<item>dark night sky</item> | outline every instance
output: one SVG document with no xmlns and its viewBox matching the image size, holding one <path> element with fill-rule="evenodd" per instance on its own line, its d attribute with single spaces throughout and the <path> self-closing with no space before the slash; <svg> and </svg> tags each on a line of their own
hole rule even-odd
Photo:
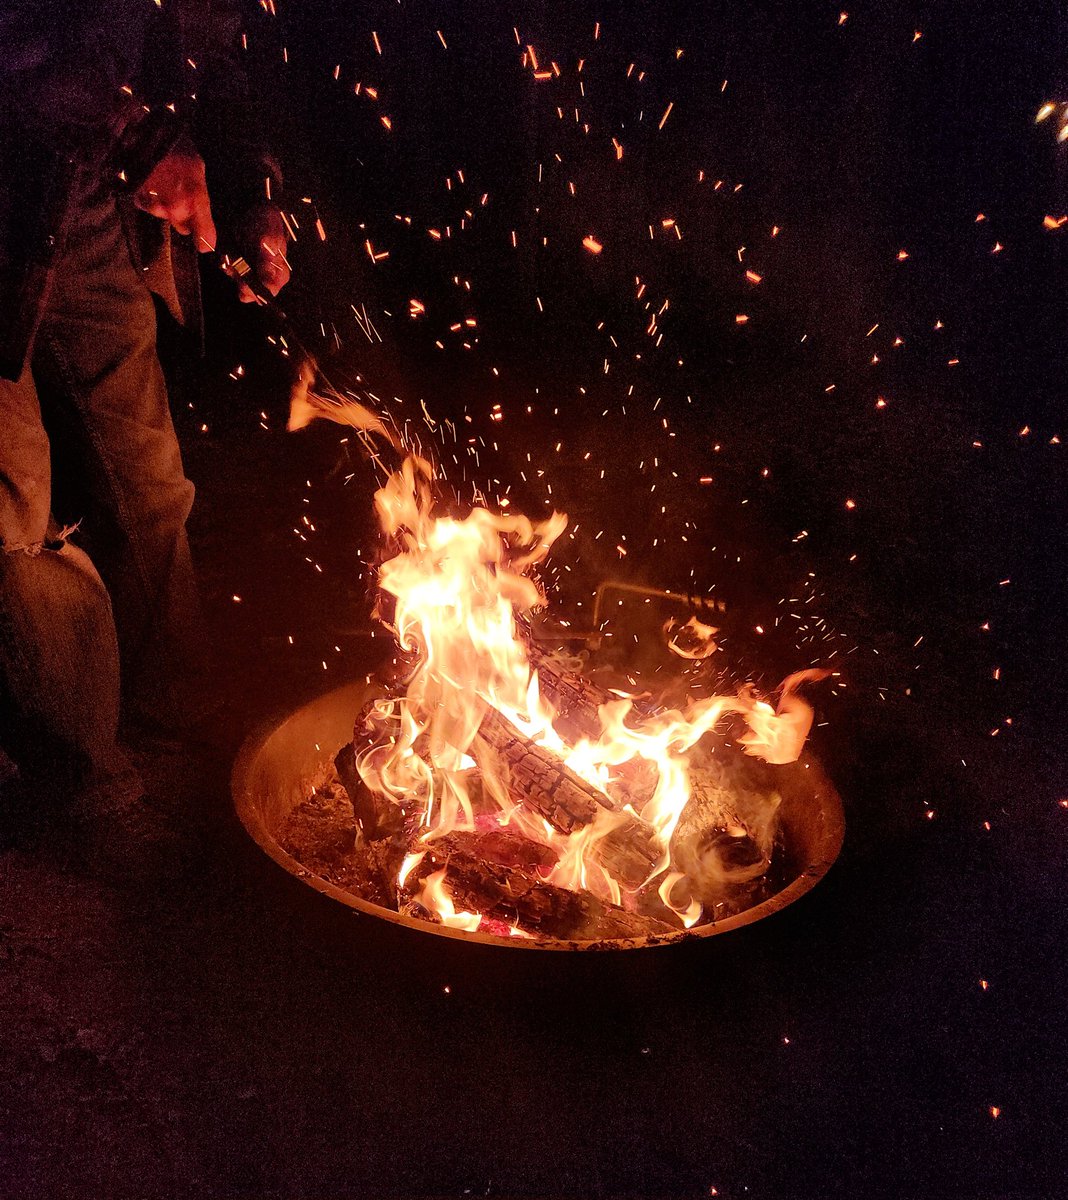
<svg viewBox="0 0 1068 1200">
<path fill-rule="evenodd" d="M 674 1070 L 647 1059 L 651 1094 L 679 1117 L 683 1107 L 727 1164 L 731 1194 L 762 1178 L 766 1195 L 1062 1195 L 1067 479 L 1065 228 L 1043 227 L 1068 211 L 1061 112 L 1035 123 L 1046 101 L 1068 101 L 1061 5 L 280 1 L 253 37 L 289 168 L 288 206 L 302 222 L 287 306 L 334 378 L 359 373 L 424 435 L 419 402 L 462 432 L 441 454 L 452 481 L 521 507 L 567 511 L 579 531 L 554 557 L 564 607 L 583 601 L 606 575 L 717 591 L 734 612 L 729 644 L 745 670 L 773 684 L 788 670 L 829 659 L 847 663 L 849 690 L 823 699 L 815 738 L 848 807 L 846 852 L 807 912 L 721 954 L 716 982 L 667 968 L 617 969 L 636 1000 L 604 1033 L 598 1016 L 550 1033 L 540 1013 L 527 1030 L 533 1063 L 546 1042 L 563 1039 L 568 1113 L 588 1091 L 620 1122 L 628 1152 L 570 1145 L 561 1174 L 587 1194 L 696 1195 L 697 1181 L 720 1180 L 680 1126 L 659 1158 L 638 1100 L 618 1087 L 612 1039 L 645 1038 L 645 986 L 685 1025 L 652 1039 Z M 371 482 L 358 464 L 335 471 L 339 433 L 281 434 L 282 390 L 275 401 L 255 366 L 210 411 L 198 456 L 230 468 L 240 444 L 276 467 L 247 503 L 245 565 L 227 551 L 215 599 L 247 640 L 298 629 L 311 669 L 360 621 L 355 544 L 368 554 Z M 434 1140 L 421 1189 L 481 1178 L 463 1154 L 517 1183 L 538 1175 L 475 1133 Z M 210 367 L 253 361 L 264 336 L 258 313 L 218 321 Z M 492 984 L 467 1019 L 499 1038 L 511 1069 L 520 1058 Z M 775 1059 L 784 1029 L 803 1028 L 821 1091 Z M 682 1000 L 684 975 L 726 1025 L 720 1041 Z M 493 1102 L 529 1114 L 540 1075 L 526 1091 L 493 1084 Z M 385 342 L 371 347 L 356 326 L 349 303 L 368 306 Z M 440 1050 L 442 1069 L 477 1073 L 475 1048 Z M 533 45 L 541 68 L 561 74 L 537 81 L 523 51 Z M 289 532 L 299 512 L 317 527 L 296 541 Z M 220 485 L 206 471 L 200 512 Z"/>
<path fill-rule="evenodd" d="M 469 416 L 468 434 L 494 444 L 469 447 L 452 472 L 541 507 L 550 501 L 604 538 L 578 541 L 583 585 L 620 568 L 655 582 L 731 587 L 727 574 L 678 530 L 718 545 L 742 516 L 769 539 L 763 564 L 772 600 L 783 585 L 768 557 L 792 555 L 786 574 L 816 567 L 831 593 L 865 614 L 851 635 L 936 642 L 950 686 L 976 689 L 979 726 L 1006 704 L 979 681 L 1019 653 L 1018 681 L 1064 691 L 1057 656 L 1032 653 L 1038 642 L 1063 642 L 1064 473 L 1061 458 L 1068 317 L 1063 281 L 1065 231 L 1044 229 L 1042 217 L 1065 212 L 1065 148 L 1056 144 L 1057 115 L 1036 126 L 1039 105 L 1062 96 L 1064 20 L 1056 5 L 880 4 L 841 8 L 812 4 L 596 4 L 378 3 L 280 3 L 254 34 L 289 170 L 289 206 L 300 217 L 321 214 L 329 239 L 322 245 L 304 220 L 288 306 L 308 332 L 333 326 L 344 346 L 326 359 L 339 378 L 361 369 L 380 391 L 423 400 L 435 418 Z M 352 320 L 352 301 L 378 314 L 387 349 L 371 351 Z M 560 76 L 535 81 L 525 46 Z M 989 618 L 998 631 L 980 646 L 974 631 Z M 587 234 L 605 246 L 596 257 L 581 246 Z M 407 317 L 411 297 L 426 305 L 418 321 Z M 627 535 L 626 563 L 610 549 Z"/>
</svg>

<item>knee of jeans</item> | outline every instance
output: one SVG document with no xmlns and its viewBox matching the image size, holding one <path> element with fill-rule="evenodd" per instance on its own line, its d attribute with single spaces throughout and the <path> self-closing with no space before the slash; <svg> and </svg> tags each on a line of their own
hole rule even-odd
<svg viewBox="0 0 1068 1200">
<path fill-rule="evenodd" d="M 38 555 L 48 544 L 50 530 L 50 487 L 47 475 L 38 471 L 6 473 L 0 469 L 0 555 L 17 554 Z"/>
<path fill-rule="evenodd" d="M 128 516 L 152 524 L 182 526 L 190 514 L 194 497 L 194 487 L 185 474 L 177 442 L 172 434 L 160 431 L 147 438 L 139 445 L 137 454 L 118 466 L 114 478 L 118 499 L 128 511 Z"/>
<path fill-rule="evenodd" d="M 155 431 L 142 445 L 142 460 L 134 486 L 145 493 L 143 502 L 148 506 L 184 521 L 191 511 L 195 493 L 193 483 L 186 477 L 179 444 L 170 425 Z"/>
<path fill-rule="evenodd" d="M 183 476 L 182 484 L 184 512 L 187 518 L 192 508 L 195 498 L 195 487 L 192 482 Z"/>
<path fill-rule="evenodd" d="M 47 551 L 57 552 L 63 550 L 72 534 L 77 530 L 78 524 L 57 528 L 49 527 L 42 538 L 25 537 L 25 531 L 16 530 L 0 536 L 0 558 L 19 555 L 34 558 Z"/>
<path fill-rule="evenodd" d="M 147 517 L 150 514 L 166 525 L 183 527 L 192 509 L 195 491 L 193 484 L 180 471 L 169 478 L 157 481 L 144 502 L 144 511 Z"/>
</svg>

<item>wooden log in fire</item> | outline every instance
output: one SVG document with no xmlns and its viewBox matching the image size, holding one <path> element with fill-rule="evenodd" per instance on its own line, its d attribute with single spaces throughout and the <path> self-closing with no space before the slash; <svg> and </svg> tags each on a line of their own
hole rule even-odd
<svg viewBox="0 0 1068 1200">
<path fill-rule="evenodd" d="M 603 731 L 598 710 L 604 705 L 618 702 L 624 696 L 575 672 L 537 643 L 526 627 L 522 626 L 529 664 L 537 672 L 540 692 L 557 714 L 553 724 L 564 739 L 573 742 L 583 738 L 597 742 Z M 637 685 L 631 680 L 624 690 L 629 695 L 635 712 L 647 718 L 663 706 L 663 697 L 656 701 L 649 693 L 630 694 Z"/>
<path fill-rule="evenodd" d="M 557 755 L 531 741 L 495 709 L 489 709 L 482 722 L 473 752 L 488 752 L 504 765 L 508 793 L 513 802 L 543 817 L 555 829 L 567 835 L 599 823 L 605 831 L 592 834 L 588 857 L 602 866 L 625 888 L 636 889 L 647 879 L 663 854 L 651 826 L 633 813 L 616 807 L 611 799 L 570 770 Z M 419 806 L 399 805 L 364 785 L 356 764 L 358 758 L 389 732 L 370 716 L 370 707 L 355 722 L 354 741 L 341 749 L 334 764 L 349 795 L 360 831 L 367 841 L 391 840 L 403 857 L 412 814 Z"/>
<path fill-rule="evenodd" d="M 554 724 L 563 737 L 572 742 L 584 738 L 594 741 L 599 738 L 602 728 L 598 714 L 599 706 L 620 699 L 616 695 L 569 670 L 530 640 L 527 647 L 530 664 L 537 671 L 540 692 L 557 714 Z"/>
<path fill-rule="evenodd" d="M 431 839 L 428 845 L 432 847 L 443 848 L 448 852 L 462 852 L 488 863 L 529 872 L 548 871 L 558 863 L 559 855 L 553 848 L 533 840 L 507 827 L 456 831 L 441 839 Z"/>
<path fill-rule="evenodd" d="M 355 818 L 360 831 L 366 841 L 372 842 L 394 838 L 402 835 L 407 815 L 405 808 L 367 787 L 357 769 L 358 746 L 348 742 L 336 755 L 334 762 L 339 777 L 352 803 Z"/>
<path fill-rule="evenodd" d="M 568 940 L 639 937 L 675 931 L 673 926 L 649 916 L 631 913 L 617 906 L 603 902 L 587 891 L 572 891 L 549 883 L 530 870 L 486 860 L 479 844 L 479 835 L 456 833 L 433 841 L 414 881 L 409 881 L 408 892 L 419 890 L 412 885 L 436 870 L 445 869 L 445 885 L 458 909 L 476 912 L 540 936 Z"/>
<path fill-rule="evenodd" d="M 636 889 L 648 878 L 662 854 L 652 826 L 630 812 L 615 809 L 610 798 L 572 772 L 558 756 L 527 738 L 496 710 L 491 708 L 483 719 L 476 742 L 497 755 L 507 768 L 506 785 L 512 800 L 541 816 L 560 833 L 572 834 L 597 822 L 611 822 L 611 828 L 593 841 L 589 852 L 592 859 L 600 864 L 626 888 Z"/>
</svg>

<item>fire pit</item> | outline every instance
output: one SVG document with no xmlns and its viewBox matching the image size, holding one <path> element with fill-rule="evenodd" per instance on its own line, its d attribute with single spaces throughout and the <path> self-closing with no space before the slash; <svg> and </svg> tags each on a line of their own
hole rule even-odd
<svg viewBox="0 0 1068 1200">
<path fill-rule="evenodd" d="M 835 859 L 842 839 L 842 810 L 833 789 L 803 749 L 816 712 L 798 690 L 834 672 L 810 666 L 785 678 L 772 704 L 750 682 L 732 683 L 714 628 L 696 619 L 664 623 L 663 661 L 646 680 L 585 654 L 552 650 L 535 638 L 530 616 L 547 605 L 540 567 L 569 522 L 561 512 L 539 521 L 474 503 L 461 515 L 443 502 L 440 481 L 428 460 L 410 453 L 374 497 L 384 538 L 376 618 L 395 635 L 395 659 L 379 680 L 339 690 L 299 710 L 244 750 L 235 772 L 235 796 L 240 816 L 261 847 L 316 888 L 364 912 L 441 934 L 501 944 L 556 948 L 635 947 L 724 931 L 778 909 L 812 886 Z"/>
<path fill-rule="evenodd" d="M 340 687 L 299 708 L 246 742 L 233 770 L 233 793 L 238 816 L 254 841 L 271 859 L 315 890 L 361 913 L 444 937 L 461 938 L 503 947 L 559 950 L 639 948 L 716 935 L 754 922 L 781 910 L 809 891 L 827 872 L 839 853 L 845 829 L 841 800 L 815 759 L 807 752 L 798 762 L 778 768 L 781 803 L 778 810 L 782 848 L 782 888 L 755 906 L 712 923 L 646 936 L 600 939 L 593 941 L 518 938 L 479 931 L 468 931 L 413 917 L 371 902 L 314 874 L 283 849 L 277 839 L 294 809 L 307 800 L 311 784 L 352 736 L 353 717 L 377 689 L 360 681 Z"/>
</svg>

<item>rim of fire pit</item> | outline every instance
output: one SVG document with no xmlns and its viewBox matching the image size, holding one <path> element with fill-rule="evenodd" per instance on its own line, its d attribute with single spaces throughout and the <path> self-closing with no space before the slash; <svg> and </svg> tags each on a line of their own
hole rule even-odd
<svg viewBox="0 0 1068 1200">
<path fill-rule="evenodd" d="M 284 850 L 272 833 L 280 818 L 304 800 L 315 773 L 351 738 L 353 721 L 366 699 L 380 688 L 360 680 L 338 687 L 263 725 L 246 739 L 235 761 L 231 781 L 236 814 L 252 839 L 269 858 L 313 889 L 353 910 L 420 932 L 482 944 L 525 950 L 626 950 L 673 944 L 721 934 L 754 923 L 783 909 L 812 889 L 834 864 L 843 843 L 845 823 L 841 799 L 813 755 L 805 753 L 785 779 L 805 787 L 782 788 L 784 810 L 788 802 L 808 807 L 807 819 L 816 826 L 807 852 L 798 864 L 796 876 L 782 890 L 755 906 L 715 922 L 665 934 L 591 941 L 508 937 L 476 931 L 467 931 L 409 917 L 366 900 L 314 874 Z"/>
</svg>

